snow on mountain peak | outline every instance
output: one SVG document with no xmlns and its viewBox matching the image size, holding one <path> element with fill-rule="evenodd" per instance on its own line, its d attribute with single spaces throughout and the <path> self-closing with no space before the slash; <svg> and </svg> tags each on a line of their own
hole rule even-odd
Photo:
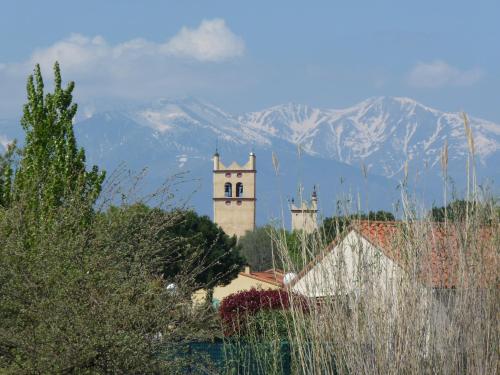
<svg viewBox="0 0 500 375">
<path fill-rule="evenodd" d="M 297 144 L 308 159 L 307 169 L 310 179 L 316 179 L 319 184 L 327 177 L 332 181 L 344 173 L 352 177 L 359 172 L 359 165 L 363 164 L 371 175 L 399 178 L 407 160 L 414 176 L 429 172 L 425 184 L 441 182 L 440 157 L 444 144 L 448 144 L 449 166 L 457 171 L 456 177 L 462 172 L 468 150 L 463 121 L 460 113 L 443 112 L 426 106 L 410 98 L 381 96 L 370 98 L 347 108 L 325 109 L 293 103 L 278 105 L 260 111 L 234 116 L 216 106 L 195 98 L 162 99 L 143 106 L 95 113 L 76 124 L 77 137 L 87 151 L 89 163 L 102 163 L 110 170 L 124 160 L 136 169 L 149 165 L 158 176 L 178 170 L 194 170 L 210 179 L 210 159 L 218 139 L 225 158 L 234 159 L 254 149 L 262 162 L 259 168 L 265 168 L 266 162 L 270 172 L 271 151 L 279 155 L 290 172 L 297 164 Z M 500 179 L 497 166 L 500 161 L 500 125 L 470 116 L 479 171 L 485 176 Z M 6 146 L 10 139 L 22 137 L 18 121 L 0 121 L 0 148 Z M 383 179 L 383 197 L 392 180 Z M 290 187 L 295 182 L 289 179 Z"/>
<path fill-rule="evenodd" d="M 367 163 L 373 166 L 375 173 L 392 176 L 398 173 L 406 160 L 420 161 L 422 165 L 436 165 L 445 140 L 448 142 L 451 158 L 463 157 L 467 151 L 463 120 L 459 114 L 442 112 L 426 106 L 410 98 L 381 96 L 369 98 L 353 106 L 342 109 L 319 109 L 292 103 L 272 107 L 259 112 L 252 112 L 239 117 L 239 121 L 246 127 L 264 134 L 272 139 L 281 139 L 297 144 L 301 144 L 303 150 L 310 154 L 333 159 L 350 164 Z M 500 126 L 480 119 L 470 118 L 475 139 L 477 156 L 484 162 L 488 157 L 500 151 Z"/>
<path fill-rule="evenodd" d="M 372 172 L 387 176 L 395 176 L 407 159 L 422 166 L 439 164 L 439 156 L 446 140 L 448 144 L 450 158 L 463 158 L 468 152 L 462 117 L 459 113 L 442 112 L 426 106 L 410 98 L 381 96 L 369 98 L 350 107 L 339 109 L 324 109 L 293 103 L 277 105 L 261 111 L 247 113 L 236 117 L 205 101 L 190 97 L 178 99 L 160 99 L 148 105 L 123 112 L 115 111 L 106 112 L 104 118 L 117 124 L 130 120 L 155 132 L 155 138 L 184 144 L 195 135 L 213 145 L 217 139 L 237 145 L 257 145 L 270 147 L 277 142 L 299 144 L 305 153 L 354 165 L 364 163 L 372 167 Z M 477 156 L 481 163 L 485 163 L 487 159 L 500 153 L 500 125 L 472 117 L 470 121 L 474 136 Z"/>
<path fill-rule="evenodd" d="M 260 112 L 253 112 L 240 116 L 238 119 L 244 126 L 270 136 L 282 138 L 288 141 L 296 143 L 300 141 L 304 134 L 314 129 L 319 121 L 322 121 L 320 117 L 322 113 L 321 109 L 314 108 L 304 105 L 292 103 L 275 106 Z"/>
</svg>

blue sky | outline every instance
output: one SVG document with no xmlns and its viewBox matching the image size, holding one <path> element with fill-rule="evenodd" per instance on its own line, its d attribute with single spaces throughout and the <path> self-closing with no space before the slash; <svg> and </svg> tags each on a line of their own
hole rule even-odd
<svg viewBox="0 0 500 375">
<path fill-rule="evenodd" d="M 278 1 L 194 1 L 136 0 L 34 1 L 17 0 L 3 2 L 0 7 L 0 118 L 18 116 L 24 99 L 25 80 L 36 61 L 42 63 L 47 82 L 53 59 L 60 60 L 64 78 L 77 81 L 76 96 L 85 111 L 126 103 L 143 102 L 161 97 L 194 96 L 206 99 L 233 113 L 255 110 L 290 101 L 322 107 L 339 108 L 351 105 L 371 96 L 386 95 L 411 97 L 438 109 L 450 111 L 465 110 L 474 116 L 500 122 L 500 1 Z"/>
</svg>

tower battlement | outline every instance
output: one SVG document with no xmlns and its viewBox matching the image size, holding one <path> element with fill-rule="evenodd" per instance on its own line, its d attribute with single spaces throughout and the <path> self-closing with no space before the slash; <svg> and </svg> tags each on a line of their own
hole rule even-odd
<svg viewBox="0 0 500 375">
<path fill-rule="evenodd" d="M 214 169 L 213 167 L 214 172 L 219 171 L 255 171 L 255 154 L 250 153 L 248 163 L 241 165 L 234 161 L 228 166 L 225 166 L 220 160 L 220 156 L 217 152 L 213 157 L 214 165 Z"/>
</svg>

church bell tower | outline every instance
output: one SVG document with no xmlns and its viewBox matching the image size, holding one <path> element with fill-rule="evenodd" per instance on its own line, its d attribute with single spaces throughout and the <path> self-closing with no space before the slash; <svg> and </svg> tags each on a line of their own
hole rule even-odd
<svg viewBox="0 0 500 375">
<path fill-rule="evenodd" d="M 306 233 L 311 233 L 318 229 L 317 218 L 318 207 L 317 204 L 317 194 L 315 186 L 309 204 L 303 200 L 300 205 L 296 206 L 293 198 L 290 203 L 291 221 L 292 227 L 292 231 L 302 231 Z"/>
<path fill-rule="evenodd" d="M 235 236 L 240 237 L 248 231 L 253 231 L 255 228 L 256 196 L 256 155 L 251 151 L 248 162 L 242 166 L 233 161 L 227 168 L 220 160 L 220 156 L 217 151 L 213 157 L 213 198 L 214 222 L 220 226 L 228 236 L 237 235 Z"/>
</svg>

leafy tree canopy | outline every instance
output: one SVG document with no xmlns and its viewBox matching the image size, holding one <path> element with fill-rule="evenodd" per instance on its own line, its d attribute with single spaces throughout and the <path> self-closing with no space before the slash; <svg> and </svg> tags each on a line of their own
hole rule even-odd
<svg viewBox="0 0 500 375">
<path fill-rule="evenodd" d="M 39 64 L 35 68 L 34 75 L 29 76 L 27 84 L 27 92 L 28 100 L 23 109 L 21 124 L 25 132 L 25 145 L 22 151 L 20 163 L 13 174 L 11 166 L 4 167 L 4 176 L 2 182 L 2 194 L 1 203 L 5 205 L 14 200 L 22 200 L 26 202 L 32 212 L 42 215 L 47 214 L 47 210 L 65 204 L 69 197 L 95 202 L 101 190 L 101 186 L 105 176 L 104 172 L 99 172 L 97 166 L 93 166 L 90 171 L 86 171 L 85 160 L 85 154 L 83 148 L 78 148 L 73 130 L 73 120 L 77 110 L 77 105 L 71 101 L 75 82 L 71 82 L 63 89 L 59 65 L 56 61 L 54 68 L 54 93 L 44 93 L 44 84 Z M 10 177 L 13 176 L 13 184 Z"/>
<path fill-rule="evenodd" d="M 437 207 L 433 207 L 429 213 L 430 218 L 434 221 L 443 222 L 446 220 L 454 222 L 466 221 L 467 215 L 470 217 L 479 217 L 484 222 L 489 222 L 496 217 L 496 220 L 500 219 L 500 208 L 497 202 L 492 201 L 482 202 L 462 200 L 454 200 L 446 206 Z"/>
<path fill-rule="evenodd" d="M 369 214 L 363 213 L 355 214 L 343 216 L 334 216 L 326 218 L 324 220 L 320 231 L 324 237 L 326 242 L 330 242 L 335 239 L 337 235 L 341 233 L 345 229 L 354 221 L 359 220 L 382 221 L 394 221 L 395 219 L 394 215 L 390 212 L 381 210 L 377 211 L 369 211 Z"/>
<path fill-rule="evenodd" d="M 11 200 L 12 181 L 12 177 L 14 169 L 14 159 L 16 155 L 19 151 L 17 147 L 15 142 L 8 146 L 6 151 L 4 155 L 0 155 L 0 207 L 5 207 L 9 205 Z"/>
<path fill-rule="evenodd" d="M 168 281 L 159 276 L 166 264 L 176 264 L 175 250 L 183 254 L 178 242 L 160 234 L 170 231 L 171 217 L 165 219 L 161 210 L 145 218 L 141 213 L 150 209 L 137 206 L 133 215 L 125 214 L 119 209 L 101 215 L 93 210 L 104 176 L 96 167 L 86 171 L 84 151 L 77 147 L 72 127 L 77 105 L 71 103 L 73 83 L 63 90 L 58 64 L 54 68 L 56 78 L 54 93 L 45 95 L 39 65 L 28 81 L 28 102 L 25 107 L 22 122 L 26 135 L 26 146 L 21 152 L 19 164 L 13 166 L 14 147 L 0 161 L 0 374 L 57 374 L 64 373 L 99 374 L 122 373 L 175 373 L 176 367 L 171 355 L 159 356 L 158 351 L 178 353 L 184 339 L 195 336 L 203 328 L 204 317 L 185 308 L 191 290 L 183 290 L 197 274 L 184 271 L 188 278 L 177 277 L 179 292 L 173 293 L 165 287 Z"/>
<path fill-rule="evenodd" d="M 168 212 L 155 208 L 150 208 L 142 204 L 136 204 L 131 206 L 117 208 L 113 207 L 104 214 L 105 219 L 113 223 L 113 234 L 118 241 L 125 237 L 133 237 L 139 240 L 135 246 L 140 246 L 144 241 L 134 231 L 140 232 L 143 228 L 159 222 L 168 223 L 155 233 L 154 240 L 158 246 L 157 251 L 159 256 L 169 260 L 158 265 L 158 272 L 163 274 L 166 279 L 173 281 L 180 275 L 186 277 L 192 273 L 194 284 L 209 288 L 219 285 L 225 285 L 235 278 L 243 265 L 244 261 L 239 252 L 239 247 L 236 242 L 236 238 L 227 236 L 220 227 L 215 224 L 206 216 L 200 216 L 193 211 L 176 210 Z"/>
<path fill-rule="evenodd" d="M 258 271 L 262 271 L 270 269 L 274 267 L 281 268 L 281 265 L 275 244 L 273 242 L 273 238 L 272 234 L 276 230 L 270 226 L 264 226 L 262 227 L 257 227 L 254 231 L 250 231 L 240 238 L 241 253 L 252 270 Z"/>
<path fill-rule="evenodd" d="M 284 270 L 291 270 L 300 271 L 314 256 L 311 252 L 312 249 L 317 247 L 318 239 L 318 233 L 314 233 L 308 234 L 301 231 L 293 231 L 293 232 L 268 226 L 258 227 L 253 232 L 248 232 L 240 239 L 241 253 L 245 258 L 248 265 L 255 271 L 262 271 L 274 268 Z"/>
<path fill-rule="evenodd" d="M 237 242 L 236 237 L 229 237 L 221 228 L 211 221 L 208 216 L 199 216 L 195 211 L 185 211 L 180 213 L 181 219 L 176 225 L 171 227 L 171 233 L 175 236 L 183 238 L 182 243 L 180 244 L 178 252 L 186 258 L 189 258 L 189 252 L 193 249 L 200 249 L 201 252 L 200 257 L 197 261 L 203 268 L 197 277 L 196 282 L 209 288 L 219 285 L 225 285 L 235 278 L 244 264 L 244 259 L 240 254 Z M 167 264 L 164 269 L 166 275 L 175 271 L 177 266 L 171 267 Z"/>
</svg>

